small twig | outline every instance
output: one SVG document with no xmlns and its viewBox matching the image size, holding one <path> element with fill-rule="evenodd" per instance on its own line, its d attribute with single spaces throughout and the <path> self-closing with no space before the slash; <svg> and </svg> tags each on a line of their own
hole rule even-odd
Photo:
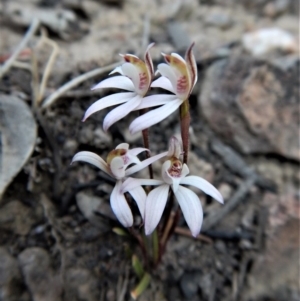
<svg viewBox="0 0 300 301">
<path fill-rule="evenodd" d="M 194 238 L 191 234 L 189 230 L 185 228 L 180 227 L 176 227 L 174 232 L 177 234 L 178 234 L 192 238 Z M 202 234 L 200 234 L 194 239 L 205 242 L 209 244 L 212 244 L 213 242 L 214 241 L 210 238 Z"/>
<path fill-rule="evenodd" d="M 39 20 L 35 18 L 32 22 L 29 29 L 28 30 L 23 39 L 13 54 L 4 64 L 0 70 L 0 77 L 1 79 L 8 70 L 9 70 L 13 63 L 17 58 L 21 52 L 25 47 L 29 41 L 33 36 L 38 28 L 40 24 Z"/>
<path fill-rule="evenodd" d="M 39 93 L 39 79 L 38 64 L 36 54 L 33 52 L 32 51 L 31 58 L 31 73 L 32 77 L 31 79 L 32 97 L 32 103 L 31 103 L 33 110 L 39 109 L 36 106 Z"/>
<path fill-rule="evenodd" d="M 171 211 L 168 219 L 167 222 L 166 226 L 165 226 L 163 234 L 160 241 L 160 242 L 163 247 L 166 243 L 167 239 L 169 236 L 170 231 L 173 224 L 174 223 L 175 213 L 174 211 Z"/>
<path fill-rule="evenodd" d="M 50 46 L 52 46 L 52 52 L 49 58 L 44 71 L 41 82 L 38 96 L 36 100 L 37 101 L 36 106 L 40 106 L 39 105 L 43 97 L 46 85 L 47 82 L 49 77 L 54 63 L 57 56 L 59 52 L 59 48 L 57 44 L 46 36 L 46 31 L 42 27 L 42 36 L 38 46 L 37 47 L 44 43 Z"/>
<path fill-rule="evenodd" d="M 226 203 L 221 209 L 210 215 L 205 219 L 203 227 L 203 231 L 207 231 L 215 225 L 238 205 L 238 203 L 242 201 L 251 188 L 255 183 L 256 181 L 256 177 L 251 175 L 248 179 L 241 183 L 238 189 L 232 198 L 228 201 Z"/>
<path fill-rule="evenodd" d="M 265 179 L 261 176 L 256 173 L 253 169 L 249 167 L 242 157 L 235 151 L 231 148 L 220 141 L 216 139 L 213 139 L 211 144 L 212 150 L 220 156 L 224 162 L 226 166 L 227 166 L 235 173 L 246 179 L 250 177 L 250 176 L 254 176 L 256 181 L 255 181 L 257 185 L 263 189 L 266 189 L 275 192 L 276 190 L 274 183 Z"/>
<path fill-rule="evenodd" d="M 255 246 L 257 249 L 257 250 L 261 252 L 264 248 L 264 238 L 265 230 L 268 220 L 268 210 L 266 207 L 262 207 L 259 213 L 258 220 L 258 224 L 259 222 L 258 228 L 255 239 Z"/>
<path fill-rule="evenodd" d="M 241 264 L 240 273 L 238 274 L 237 281 L 237 285 L 235 293 L 233 296 L 233 300 L 236 301 L 236 300 L 240 300 L 241 293 L 243 288 L 246 276 L 247 270 L 248 267 L 250 262 L 252 261 L 252 257 L 251 254 L 247 254 L 243 259 Z"/>
<path fill-rule="evenodd" d="M 127 266 L 125 269 L 125 279 L 123 280 L 123 284 L 119 294 L 118 301 L 124 301 L 125 296 L 127 289 L 129 281 L 129 270 Z"/>
<path fill-rule="evenodd" d="M 56 99 L 60 97 L 66 92 L 74 87 L 78 86 L 80 84 L 85 81 L 89 79 L 107 72 L 113 69 L 119 65 L 120 65 L 120 61 L 115 63 L 111 64 L 101 68 L 98 68 L 83 74 L 73 79 L 62 86 L 48 97 L 45 99 L 42 105 L 42 109 L 44 109 L 48 107 L 54 103 Z"/>
<path fill-rule="evenodd" d="M 12 64 L 12 67 L 14 67 L 27 70 L 31 72 L 32 70 L 32 68 L 29 63 L 22 62 L 16 61 L 15 60 Z"/>
</svg>

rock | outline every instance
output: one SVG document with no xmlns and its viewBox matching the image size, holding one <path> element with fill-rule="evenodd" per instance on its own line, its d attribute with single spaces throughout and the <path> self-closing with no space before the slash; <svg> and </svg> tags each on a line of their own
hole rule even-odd
<svg viewBox="0 0 300 301">
<path fill-rule="evenodd" d="M 214 178 L 214 170 L 213 166 L 209 163 L 199 158 L 195 153 L 191 151 L 189 154 L 188 161 L 189 159 L 189 167 L 190 171 L 189 175 L 193 175 L 201 177 L 205 179 L 210 182 L 213 182 Z"/>
<path fill-rule="evenodd" d="M 185 298 L 189 299 L 193 297 L 197 294 L 198 288 L 198 279 L 197 275 L 194 274 L 196 273 L 185 273 L 181 279 L 180 281 L 180 285 L 182 292 L 185 297 Z"/>
<path fill-rule="evenodd" d="M 6 8 L 6 13 L 11 22 L 14 26 L 25 27 L 29 26 L 34 18 L 38 18 L 43 25 L 49 28 L 58 35 L 63 38 L 69 40 L 78 38 L 84 34 L 84 29 L 83 25 L 77 17 L 73 11 L 69 10 L 54 8 L 50 9 L 37 7 L 28 3 L 25 7 L 20 7 L 18 3 L 9 2 Z"/>
<path fill-rule="evenodd" d="M 207 16 L 205 20 L 205 23 L 208 25 L 214 26 L 218 27 L 222 29 L 226 29 L 230 27 L 233 23 L 233 21 L 231 17 L 227 14 L 225 14 L 220 12 L 218 13 L 212 13 Z"/>
<path fill-rule="evenodd" d="M 187 48 L 191 45 L 191 42 L 189 38 L 182 25 L 178 22 L 176 22 L 172 21 L 167 24 L 167 29 L 170 36 L 174 44 L 176 49 L 180 52 L 185 52 Z"/>
<path fill-rule="evenodd" d="M 203 274 L 205 275 L 201 275 L 199 278 L 198 284 L 201 290 L 201 292 L 205 300 L 209 300 L 213 299 L 211 297 L 214 293 L 213 294 L 214 286 L 215 286 L 213 282 L 212 275 L 210 274 Z"/>
<path fill-rule="evenodd" d="M 19 268 L 17 260 L 12 256 L 10 254 L 5 248 L 1 247 L 0 250 L 0 301 L 17 301 L 21 300 L 22 290 L 23 285 L 22 278 Z"/>
<path fill-rule="evenodd" d="M 269 222 L 268 234 L 271 236 L 275 235 L 279 228 L 284 225 L 290 220 L 296 219 L 300 219 L 300 215 L 299 214 L 300 210 L 300 206 L 299 201 L 297 198 L 296 191 L 291 191 L 285 194 L 276 195 L 272 193 L 265 193 L 263 199 L 262 204 L 268 208 L 268 224 Z"/>
<path fill-rule="evenodd" d="M 61 301 L 62 287 L 61 279 L 55 275 L 53 270 L 51 266 L 50 257 L 46 250 L 41 248 L 35 247 L 33 248 L 26 248 L 23 252 L 19 254 L 18 258 L 21 269 L 25 279 L 26 284 L 30 291 L 34 301 Z"/>
<path fill-rule="evenodd" d="M 100 287 L 99 282 L 96 278 L 91 271 L 86 269 L 73 268 L 66 271 L 66 276 L 65 293 L 64 300 L 81 301 L 96 301 L 100 300 Z"/>
<path fill-rule="evenodd" d="M 256 258 L 252 269 L 249 276 L 249 288 L 243 294 L 246 300 L 274 300 L 283 301 L 287 300 L 294 301 L 299 300 L 300 296 L 299 291 L 299 237 L 299 219 L 289 219 L 285 225 L 279 228 L 274 236 L 267 239 L 266 246 L 266 250 Z"/>
<path fill-rule="evenodd" d="M 7 204 L 1 208 L 0 213 L 0 228 L 8 230 L 15 234 L 22 235 L 27 235 L 33 226 L 40 220 L 42 216 L 42 212 L 40 211 L 41 216 L 32 208 L 28 207 L 24 205 L 19 201 L 12 201 Z"/>
<path fill-rule="evenodd" d="M 83 213 L 84 217 L 90 221 L 90 223 L 99 228 L 104 232 L 108 231 L 110 228 L 108 224 L 107 220 L 100 216 L 95 214 L 96 212 L 101 214 L 102 216 L 107 217 L 110 219 L 115 219 L 115 217 L 109 204 L 102 199 L 98 197 L 91 195 L 90 195 L 85 192 L 81 192 L 77 193 L 76 198 L 77 204 L 81 212 Z"/>
<path fill-rule="evenodd" d="M 94 145 L 98 148 L 102 149 L 107 148 L 112 148 L 112 139 L 111 135 L 103 131 L 102 128 L 98 127 L 94 132 Z"/>
<path fill-rule="evenodd" d="M 224 200 L 228 200 L 231 197 L 232 193 L 232 188 L 229 184 L 225 183 L 221 183 L 218 188 L 219 192 L 220 192 L 224 199 Z"/>
<path fill-rule="evenodd" d="M 275 153 L 293 159 L 299 160 L 298 142 L 295 138 L 299 135 L 298 128 L 299 105 L 298 90 L 299 83 L 298 70 L 299 59 L 287 72 L 268 64 L 261 64 L 248 57 L 241 56 L 219 61 L 212 65 L 207 71 L 200 97 L 201 113 L 205 116 L 213 130 L 219 134 L 225 141 L 236 147 L 245 154 L 264 153 Z"/>
<path fill-rule="evenodd" d="M 276 1 L 268 2 L 264 8 L 264 14 L 269 17 L 273 18 L 287 11 L 289 7 L 290 1 L 288 0 L 274 0 Z"/>
<path fill-rule="evenodd" d="M 291 53 L 295 53 L 297 50 L 297 43 L 294 37 L 290 33 L 283 30 L 279 28 L 264 28 L 243 35 L 242 40 L 243 47 L 253 55 L 257 57 L 265 55 L 276 50 L 280 50 L 284 52 Z"/>
</svg>

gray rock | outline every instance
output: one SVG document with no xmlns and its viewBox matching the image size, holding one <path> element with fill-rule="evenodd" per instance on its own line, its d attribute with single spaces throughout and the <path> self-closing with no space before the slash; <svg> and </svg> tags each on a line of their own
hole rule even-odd
<svg viewBox="0 0 300 301">
<path fill-rule="evenodd" d="M 194 273 L 187 273 L 185 274 L 184 274 L 180 281 L 180 285 L 182 292 L 185 297 L 185 298 L 189 299 L 193 297 L 197 294 L 198 288 L 198 275 Z"/>
<path fill-rule="evenodd" d="M 19 201 L 12 201 L 7 204 L 1 208 L 0 213 L 0 228 L 8 230 L 16 234 L 21 235 L 27 235 L 31 229 L 40 219 L 42 215 L 41 210 L 39 213 L 39 208 L 37 208 L 37 213 L 34 209 L 24 205 Z"/>
<path fill-rule="evenodd" d="M 35 247 L 33 248 L 29 248 L 20 253 L 18 257 L 19 263 L 23 274 L 25 278 L 25 282 L 27 286 L 31 293 L 32 297 L 34 301 L 60 301 L 62 292 L 62 285 L 61 281 L 58 276 L 56 276 L 51 266 L 50 256 L 45 249 Z"/>
<path fill-rule="evenodd" d="M 92 272 L 86 269 L 73 268 L 66 271 L 65 299 L 66 300 L 79 301 L 96 301 L 100 300 L 100 286 L 96 276 L 94 276 Z"/>
<path fill-rule="evenodd" d="M 22 294 L 22 277 L 19 268 L 17 260 L 12 256 L 10 254 L 5 248 L 1 247 L 0 250 L 0 301 L 19 301 Z"/>
<path fill-rule="evenodd" d="M 298 134 L 299 101 L 298 94 L 299 80 L 297 62 L 286 71 L 267 64 L 263 64 L 247 57 L 237 57 L 217 62 L 210 67 L 206 74 L 200 99 L 201 113 L 205 116 L 213 130 L 219 134 L 226 142 L 237 147 L 243 154 L 268 153 L 275 153 L 293 159 L 299 160 L 298 142 L 296 138 Z"/>
<path fill-rule="evenodd" d="M 227 14 L 221 13 L 213 13 L 209 15 L 208 15 L 205 21 L 206 24 L 209 25 L 218 27 L 222 29 L 226 29 L 230 27 L 233 23 L 233 21 L 231 17 Z"/>
<path fill-rule="evenodd" d="M 115 217 L 110 207 L 109 203 L 104 201 L 103 199 L 96 196 L 90 195 L 85 192 L 81 192 L 77 193 L 76 198 L 77 204 L 80 210 L 86 219 L 88 219 L 90 223 L 98 228 L 103 230 L 103 232 L 106 232 L 109 228 L 107 221 L 105 218 L 95 214 L 97 212 L 104 216 L 106 216 L 111 219 L 115 219 Z"/>
</svg>

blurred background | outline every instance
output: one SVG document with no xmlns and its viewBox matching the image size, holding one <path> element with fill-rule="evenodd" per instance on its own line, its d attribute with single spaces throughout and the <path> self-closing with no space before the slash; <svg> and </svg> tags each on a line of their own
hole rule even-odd
<svg viewBox="0 0 300 301">
<path fill-rule="evenodd" d="M 70 165 L 73 155 L 80 150 L 94 151 L 104 158 L 116 145 L 125 141 L 134 147 L 142 145 L 141 134 L 130 136 L 128 125 L 137 116 L 133 113 L 117 123 L 105 134 L 101 124 L 108 109 L 94 114 L 85 123 L 81 122 L 85 110 L 98 99 L 114 91 L 90 91 L 93 85 L 106 77 L 120 59 L 119 53 L 130 53 L 142 56 L 148 44 L 155 41 L 151 53 L 155 66 L 162 61 L 161 52 L 184 54 L 191 43 L 195 42 L 194 52 L 198 68 L 198 80 L 190 99 L 192 119 L 189 163 L 191 174 L 201 176 L 215 185 L 226 199 L 223 207 L 198 191 L 205 213 L 202 234 L 195 240 L 190 237 L 184 220 L 180 220 L 176 233 L 170 240 L 161 264 L 153 274 L 151 285 L 138 300 L 247 301 L 299 301 L 299 159 L 299 0 L 206 0 L 157 0 L 149 1 L 127 0 L 0 0 L 0 7 L 0 229 L 0 301 L 69 301 L 130 300 L 130 292 L 137 283 L 124 248 L 131 247 L 134 253 L 140 252 L 111 230 L 118 225 L 109 206 L 109 197 L 114 183 L 98 170 L 87 164 Z M 166 150 L 169 137 L 179 132 L 178 112 L 150 129 L 150 145 L 153 154 Z M 156 176 L 160 176 L 160 163 L 153 166 Z M 137 215 L 136 226 L 141 222 Z"/>
</svg>

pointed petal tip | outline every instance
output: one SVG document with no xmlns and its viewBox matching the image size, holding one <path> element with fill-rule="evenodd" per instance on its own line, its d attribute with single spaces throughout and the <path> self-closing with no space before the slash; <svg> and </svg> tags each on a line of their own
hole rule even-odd
<svg viewBox="0 0 300 301">
<path fill-rule="evenodd" d="M 194 238 L 198 238 L 196 237 L 198 236 L 200 232 L 196 231 L 198 232 L 191 232 L 191 233 Z"/>
<path fill-rule="evenodd" d="M 150 234 L 154 231 L 150 231 L 145 229 L 145 235 L 147 236 L 152 235 Z"/>
</svg>

